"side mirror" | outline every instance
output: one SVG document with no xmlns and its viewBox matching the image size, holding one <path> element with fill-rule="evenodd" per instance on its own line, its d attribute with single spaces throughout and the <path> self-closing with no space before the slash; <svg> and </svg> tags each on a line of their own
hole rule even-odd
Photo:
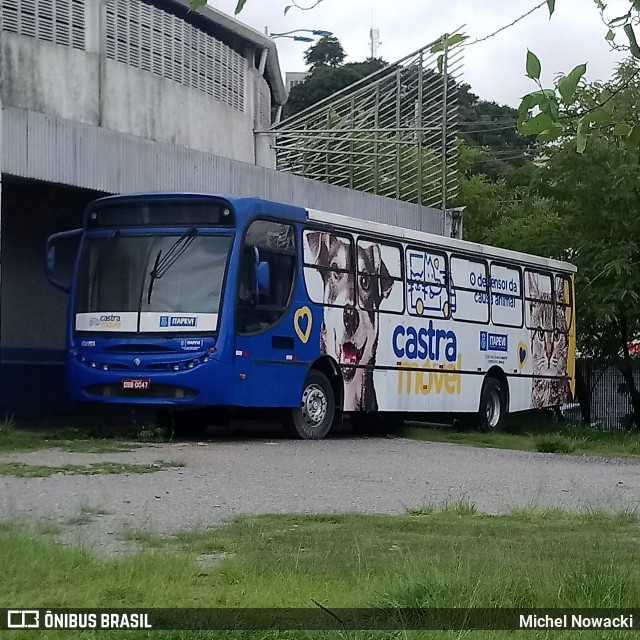
<svg viewBox="0 0 640 640">
<path fill-rule="evenodd" d="M 253 247 L 254 270 L 256 302 L 258 302 L 260 295 L 268 293 L 270 289 L 270 270 L 269 263 L 265 261 L 261 261 L 258 247 Z"/>
<path fill-rule="evenodd" d="M 268 294 L 270 290 L 270 268 L 269 263 L 265 261 L 257 262 L 256 273 L 256 278 L 257 288 L 258 294 Z"/>
<path fill-rule="evenodd" d="M 46 275 L 52 285 L 68 293 L 70 291 L 73 275 L 73 271 L 83 230 L 82 228 L 51 235 L 47 240 L 46 255 Z"/>
</svg>

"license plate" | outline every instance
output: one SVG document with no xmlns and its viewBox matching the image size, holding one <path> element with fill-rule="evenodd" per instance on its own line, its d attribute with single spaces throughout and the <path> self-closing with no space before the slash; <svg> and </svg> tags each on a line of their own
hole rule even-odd
<svg viewBox="0 0 640 640">
<path fill-rule="evenodd" d="M 150 379 L 146 378 L 138 379 L 132 379 L 126 378 L 122 380 L 122 388 L 125 390 L 148 390 L 150 387 Z"/>
</svg>

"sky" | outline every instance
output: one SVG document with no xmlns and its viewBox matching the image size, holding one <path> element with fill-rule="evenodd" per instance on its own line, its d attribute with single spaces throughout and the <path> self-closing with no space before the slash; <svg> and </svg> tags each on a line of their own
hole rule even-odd
<svg viewBox="0 0 640 640">
<path fill-rule="evenodd" d="M 284 9 L 291 0 L 247 0 L 244 10 L 238 16 L 239 20 L 263 32 L 266 26 L 272 34 L 301 28 L 329 30 L 339 39 L 348 55 L 347 61 L 362 61 L 370 54 L 369 34 L 372 23 L 380 32 L 379 56 L 392 63 L 433 41 L 441 35 L 466 25 L 464 31 L 471 41 L 488 35 L 532 9 L 541 0 L 324 0 L 312 10 L 300 11 L 294 7 L 284 16 Z M 567 73 L 578 64 L 588 63 L 586 78 L 590 81 L 608 81 L 621 55 L 611 52 L 604 38 L 607 31 L 592 0 L 556 0 L 556 10 L 550 21 L 546 5 L 518 23 L 484 42 L 475 44 L 467 49 L 462 79 L 483 99 L 517 107 L 521 96 L 536 89 L 535 84 L 524 76 L 527 48 L 541 59 L 543 84 L 548 87 L 559 73 Z M 282 71 L 304 71 L 305 67 L 303 54 L 310 44 L 279 37 L 277 43 Z M 211 6 L 232 15 L 237 0 L 208 0 Z M 628 0 L 612 0 L 609 4 L 613 16 L 622 14 L 629 5 Z M 303 6 L 310 6 L 315 0 L 297 0 Z"/>
</svg>

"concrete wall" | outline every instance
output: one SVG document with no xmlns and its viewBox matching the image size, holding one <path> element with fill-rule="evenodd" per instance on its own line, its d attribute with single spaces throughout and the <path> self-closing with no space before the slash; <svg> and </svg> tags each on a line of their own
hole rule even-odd
<svg viewBox="0 0 640 640">
<path fill-rule="evenodd" d="M 2 35 L 2 103 L 7 107 L 16 107 L 64 119 L 103 127 L 112 131 L 197 150 L 251 163 L 255 163 L 253 99 L 245 100 L 245 113 L 233 108 L 203 93 L 150 73 L 110 60 L 105 60 L 101 70 L 99 55 L 69 48 L 4 31 Z M 256 77 L 247 73 L 247 85 Z M 252 98 L 253 91 L 247 97 Z"/>
<path fill-rule="evenodd" d="M 1 95 L 3 106 L 14 106 L 78 122 L 99 125 L 99 60 L 98 55 L 3 31 L 2 36 Z"/>
<path fill-rule="evenodd" d="M 340 187 L 190 149 L 140 139 L 103 129 L 13 108 L 2 111 L 2 144 L 0 160 L 5 173 L 26 178 L 115 193 L 143 191 L 187 191 L 256 196 L 284 203 L 317 209 L 438 234 L 446 234 L 448 217 L 439 210 Z"/>
<path fill-rule="evenodd" d="M 253 164 L 255 160 L 253 125 L 253 115 L 250 108 L 243 113 L 211 98 L 205 94 L 140 70 L 109 60 L 106 65 L 106 81 L 103 89 L 104 95 L 102 125 L 107 129 L 151 140 L 189 148 Z"/>
</svg>

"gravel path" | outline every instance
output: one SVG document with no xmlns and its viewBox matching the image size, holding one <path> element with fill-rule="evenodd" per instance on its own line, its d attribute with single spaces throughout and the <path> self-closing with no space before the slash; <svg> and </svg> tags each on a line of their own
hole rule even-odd
<svg viewBox="0 0 640 640">
<path fill-rule="evenodd" d="M 466 500 L 488 513 L 502 513 L 518 507 L 556 507 L 574 510 L 637 510 L 640 506 L 640 463 L 635 460 L 574 457 L 381 438 L 342 438 L 316 442 L 280 440 L 229 440 L 155 445 L 124 453 L 86 454 L 50 450 L 0 455 L 0 461 L 16 461 L 37 465 L 87 464 L 105 460 L 144 465 L 158 461 L 181 462 L 186 466 L 145 474 L 82 476 L 55 475 L 45 478 L 18 478 L 0 475 L 0 518 L 60 526 L 59 538 L 68 543 L 88 546 L 97 552 L 109 554 L 129 549 L 125 530 L 145 529 L 163 533 L 215 525 L 240 514 L 358 512 L 402 514 L 406 509 Z M 86 523 L 72 522 L 84 512 Z"/>
</svg>

